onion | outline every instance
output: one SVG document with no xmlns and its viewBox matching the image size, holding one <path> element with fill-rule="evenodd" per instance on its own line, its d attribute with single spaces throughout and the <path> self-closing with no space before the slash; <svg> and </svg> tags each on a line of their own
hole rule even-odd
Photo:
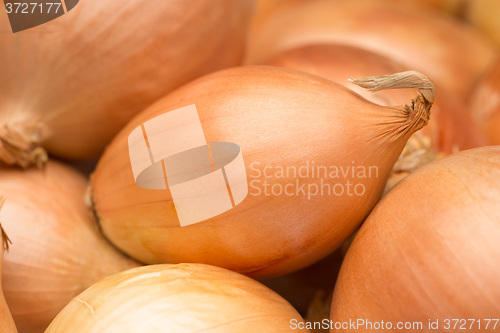
<svg viewBox="0 0 500 333">
<path fill-rule="evenodd" d="M 304 325 L 303 320 L 290 304 L 273 292 L 256 281 L 231 271 L 202 264 L 180 264 L 178 265 L 155 265 L 129 270 L 109 277 L 95 284 L 70 302 L 51 324 L 45 333 L 72 332 L 96 333 L 106 331 L 127 333 L 146 332 L 229 332 L 288 332 L 292 331 L 309 332 L 304 329 L 290 329 L 294 326 Z"/>
<path fill-rule="evenodd" d="M 375 103 L 386 106 L 402 105 L 412 98 L 414 92 L 410 90 L 386 90 L 373 93 L 349 82 L 348 79 L 352 77 L 358 77 L 382 75 L 386 73 L 408 70 L 406 66 L 386 57 L 361 48 L 339 44 L 326 44 L 324 45 L 309 45 L 286 51 L 270 59 L 265 64 L 299 70 L 323 77 L 343 85 L 359 94 L 365 98 Z M 437 87 L 438 92 L 433 109 L 433 115 L 428 125 L 419 132 L 425 137 L 429 137 L 431 146 L 436 154 L 447 154 L 458 151 L 487 145 L 488 141 L 482 132 L 472 119 L 466 107 L 452 95 L 443 88 Z M 414 145 L 420 139 L 416 138 L 409 141 Z"/>
<path fill-rule="evenodd" d="M 470 110 L 473 116 L 482 127 L 490 142 L 495 145 L 500 145 L 500 60 L 499 58 L 477 85 L 470 97 Z"/>
<path fill-rule="evenodd" d="M 485 319 L 497 318 L 500 311 L 500 274 L 498 266 L 500 259 L 500 186 L 500 146 L 479 148 L 454 154 L 425 166 L 406 178 L 380 201 L 361 228 L 352 244 L 342 265 L 335 289 L 331 315 L 333 322 L 340 322 L 359 319 L 372 322 L 414 322 L 423 321 L 423 331 L 428 331 L 429 320 L 439 319 L 439 331 L 445 331 L 445 320 L 461 319 L 455 330 L 452 321 L 450 332 L 459 332 L 464 319 L 478 319 L 481 325 L 468 323 L 467 328 L 471 331 L 483 331 L 493 332 L 493 323 L 487 330 Z M 367 326 L 358 327 L 357 331 L 370 332 Z M 420 331 L 414 327 L 411 331 Z"/>
<path fill-rule="evenodd" d="M 500 43 L 500 25 L 498 19 L 500 15 L 500 2 L 496 0 L 462 0 L 464 3 L 465 13 L 462 14 L 466 20 L 470 22 L 498 44 Z"/>
<path fill-rule="evenodd" d="M 2 289 L 2 278 L 3 258 L 4 250 L 8 249 L 8 246 L 10 241 L 0 224 L 0 319 L 0 331 L 3 333 L 18 333 L 16 328 L 10 312 L 5 300 Z M 3 197 L 0 197 L 0 211 L 5 201 Z"/>
<path fill-rule="evenodd" d="M 35 170 L 23 171 L 15 169 L 5 169 L 0 171 L 0 190 L 7 199 L 1 213 L 1 220 L 13 243 L 9 252 L 5 254 L 3 277 L 4 294 L 20 333 L 43 332 L 56 315 L 70 300 L 95 282 L 114 273 L 137 266 L 135 262 L 125 257 L 113 248 L 101 235 L 83 201 L 86 184 L 85 178 L 65 165 L 50 161 L 44 170 Z"/>
<path fill-rule="evenodd" d="M 55 155 L 72 159 L 88 159 L 97 157 L 104 147 L 129 119 L 164 94 L 197 77 L 215 70 L 240 64 L 242 58 L 248 21 L 251 14 L 252 0 L 187 1 L 183 0 L 151 1 L 130 0 L 116 1 L 86 0 L 79 3 L 73 10 L 55 20 L 24 32 L 0 34 L 0 72 L 2 76 L 0 83 L 0 155 L 2 164 L 16 164 L 26 167 L 32 164 L 42 164 L 47 158 L 42 146 Z M 11 30 L 6 15 L 3 10 L 0 16 L 0 30 Z"/>
<path fill-rule="evenodd" d="M 346 88 L 324 79 L 296 71 L 266 66 L 248 66 L 221 71 L 196 80 L 165 97 L 131 121 L 112 142 L 99 162 L 92 179 L 94 209 L 104 233 L 115 245 L 138 260 L 148 263 L 200 262 L 226 268 L 260 278 L 282 275 L 309 265 L 330 253 L 352 234 L 378 200 L 389 172 L 411 134 L 426 125 L 434 92 L 432 83 L 420 73 L 411 72 L 356 82 L 380 89 L 394 87 L 420 87 L 426 97 L 419 96 L 411 107 L 383 107 L 370 103 Z M 196 106 L 206 142 L 231 142 L 239 146 L 245 166 L 247 183 L 237 182 L 238 189 L 248 189 L 243 201 L 223 214 L 182 227 L 170 191 L 145 189 L 136 185 L 128 149 L 128 136 L 147 120 L 191 104 Z M 180 127 L 175 129 L 180 135 L 190 135 Z M 314 162 L 315 177 L 302 177 L 307 171 L 312 176 Z M 159 144 L 172 139 L 158 136 Z M 158 176 L 160 183 L 165 184 L 162 171 Z M 189 214 L 200 212 L 186 208 Z M 341 168 L 349 173 L 341 176 Z M 355 169 L 362 173 L 353 176 Z M 160 163 L 158 156 L 154 163 Z"/>
<path fill-rule="evenodd" d="M 249 43 L 247 64 L 258 64 L 283 51 L 310 44 L 341 43 L 363 47 L 370 50 L 395 59 L 430 76 L 439 85 L 460 96 L 466 96 L 470 91 L 472 84 L 493 60 L 495 49 L 485 38 L 471 29 L 437 12 L 398 1 L 346 0 L 311 0 L 291 3 L 270 14 L 261 24 L 254 26 Z"/>
</svg>

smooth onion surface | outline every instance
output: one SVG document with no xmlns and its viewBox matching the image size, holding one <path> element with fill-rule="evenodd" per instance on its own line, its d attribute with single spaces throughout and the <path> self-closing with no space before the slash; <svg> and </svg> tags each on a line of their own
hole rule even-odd
<svg viewBox="0 0 500 333">
<path fill-rule="evenodd" d="M 165 97 L 130 122 L 108 147 L 100 161 L 92 178 L 93 198 L 96 212 L 105 235 L 117 246 L 135 258 L 147 263 L 199 262 L 223 267 L 255 277 L 268 277 L 280 275 L 305 267 L 330 253 L 355 231 L 379 198 L 389 173 L 411 134 L 426 124 L 426 112 L 415 111 L 410 116 L 404 107 L 383 107 L 369 102 L 344 87 L 327 80 L 301 72 L 274 67 L 246 66 L 217 72 L 196 80 Z M 173 110 L 193 104 L 197 107 L 206 142 L 232 142 L 240 146 L 245 166 L 249 193 L 241 203 L 221 215 L 181 228 L 170 191 L 144 189 L 135 184 L 128 147 L 128 136 L 145 121 Z M 309 176 L 299 176 L 298 169 L 309 169 Z M 320 192 L 321 181 L 331 186 Z M 313 164 L 322 170 L 313 174 Z M 341 168 L 348 173 L 336 174 Z"/>
<path fill-rule="evenodd" d="M 3 142 L 0 146 L 1 160 L 4 164 L 21 164 L 25 166 L 37 162 L 37 155 L 32 153 L 40 144 L 52 153 L 65 158 L 78 159 L 96 158 L 117 132 L 137 113 L 168 92 L 202 75 L 223 68 L 239 65 L 243 56 L 247 29 L 253 6 L 252 0 L 202 0 L 196 1 L 174 0 L 152 1 L 130 0 L 115 1 L 83 0 L 70 12 L 50 22 L 23 32 L 0 34 L 0 92 L 0 136 Z M 0 31 L 10 31 L 6 11 L 0 11 Z M 8 147 L 10 143 L 21 149 L 21 153 Z"/>
<path fill-rule="evenodd" d="M 500 57 L 480 81 L 474 90 L 470 98 L 470 110 L 473 116 L 482 127 L 488 138 L 491 144 L 500 145 Z"/>
<path fill-rule="evenodd" d="M 465 2 L 464 6 L 464 12 L 462 14 L 466 20 L 475 26 L 499 45 L 500 45 L 500 24 L 499 20 L 500 14 L 500 2 L 496 0 L 461 0 Z"/>
<path fill-rule="evenodd" d="M 43 332 L 61 309 L 75 296 L 97 281 L 109 275 L 137 266 L 138 264 L 122 255 L 103 237 L 84 203 L 86 184 L 85 178 L 71 168 L 56 162 L 49 162 L 45 169 L 23 171 L 15 169 L 0 169 L 0 190 L 7 199 L 0 213 L 2 223 L 12 241 L 10 251 L 5 254 L 3 276 L 4 294 L 18 328 L 21 333 L 38 333 Z"/>
<path fill-rule="evenodd" d="M 481 321 L 481 330 L 475 322 L 472 331 L 494 332 L 493 325 L 486 329 L 485 319 L 497 318 L 500 311 L 500 271 L 498 265 L 500 258 L 500 185 L 500 146 L 491 146 L 466 151 L 443 158 L 420 169 L 406 178 L 382 199 L 362 226 L 350 248 L 342 265 L 335 289 L 331 315 L 331 319 L 336 322 L 363 319 L 374 322 L 422 322 L 425 330 L 429 322 L 439 319 L 440 331 L 444 330 L 445 319 L 463 319 L 475 318 Z M 461 332 L 462 322 L 454 328 L 452 321 L 450 332 Z M 359 331 L 370 332 L 366 327 L 359 327 Z"/>
<path fill-rule="evenodd" d="M 485 37 L 463 24 L 434 10 L 398 1 L 348 0 L 312 0 L 285 4 L 278 10 L 274 11 L 253 28 L 249 42 L 248 53 L 246 60 L 247 64 L 260 64 L 279 53 L 289 49 L 310 44 L 341 43 L 359 46 L 392 58 L 431 77 L 439 85 L 460 96 L 466 96 L 479 76 L 493 60 L 496 50 Z"/>
<path fill-rule="evenodd" d="M 13 319 L 6 302 L 3 294 L 2 285 L 3 256 L 5 250 L 8 246 L 8 241 L 6 236 L 3 230 L 0 224 L 0 332 L 5 333 L 18 333 L 14 323 Z M 0 223 L 1 221 L 1 209 L 3 202 L 4 198 L 0 196 Z"/>
<path fill-rule="evenodd" d="M 153 265 L 130 270 L 109 277 L 95 284 L 70 302 L 51 324 L 45 333 L 99 333 L 104 331 L 125 333 L 148 332 L 182 333 L 201 332 L 227 333 L 264 332 L 274 333 L 285 332 L 308 332 L 308 330 L 292 329 L 292 323 L 304 324 L 302 318 L 291 305 L 278 295 L 256 281 L 231 271 L 211 266 L 199 264 L 180 264 L 176 265 Z"/>
<path fill-rule="evenodd" d="M 381 105 L 390 106 L 404 105 L 415 96 L 415 91 L 410 89 L 404 90 L 387 90 L 375 92 L 371 92 L 349 82 L 350 78 L 382 75 L 386 73 L 398 72 L 410 69 L 405 65 L 376 53 L 357 47 L 340 44 L 322 44 L 318 45 L 309 45 L 286 51 L 270 59 L 265 64 L 304 71 L 333 81 L 345 86 L 359 94 L 368 100 Z M 432 115 L 427 126 L 418 132 L 430 139 L 430 144 L 435 153 L 442 153 L 447 154 L 461 150 L 469 149 L 487 145 L 488 141 L 482 131 L 473 120 L 462 100 L 438 86 L 436 100 L 432 109 Z"/>
</svg>

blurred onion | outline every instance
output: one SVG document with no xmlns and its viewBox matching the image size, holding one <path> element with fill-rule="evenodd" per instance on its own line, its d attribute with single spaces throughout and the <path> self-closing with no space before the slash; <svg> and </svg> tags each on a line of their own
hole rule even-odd
<svg viewBox="0 0 500 333">
<path fill-rule="evenodd" d="M 443 14 L 420 5 L 390 0 L 311 0 L 286 3 L 277 10 L 272 12 L 254 26 L 250 38 L 246 63 L 251 64 L 260 64 L 279 53 L 294 48 L 311 44 L 340 43 L 362 47 L 392 58 L 433 78 L 436 83 L 459 96 L 465 97 L 470 91 L 472 85 L 493 60 L 496 50 L 486 38 L 469 27 Z"/>
<path fill-rule="evenodd" d="M 491 144 L 500 145 L 500 57 L 479 82 L 472 94 L 470 98 L 470 109 L 473 116 L 482 127 L 488 138 Z"/>
</svg>

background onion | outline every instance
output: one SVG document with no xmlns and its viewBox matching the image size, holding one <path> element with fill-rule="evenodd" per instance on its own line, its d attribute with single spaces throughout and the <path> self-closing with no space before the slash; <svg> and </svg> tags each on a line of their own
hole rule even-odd
<svg viewBox="0 0 500 333">
<path fill-rule="evenodd" d="M 291 329 L 291 320 L 304 324 L 302 319 L 289 303 L 273 292 L 256 281 L 225 269 L 199 264 L 180 264 L 178 265 L 155 265 L 134 269 L 111 276 L 95 284 L 72 301 L 57 317 L 51 324 L 46 333 L 80 332 L 95 333 L 105 330 L 127 333 L 146 332 L 173 332 L 180 333 L 208 331 L 216 333 L 228 332 L 268 332 L 273 333 L 297 331 L 308 332 L 308 330 Z"/>
<path fill-rule="evenodd" d="M 459 13 L 465 9 L 467 0 L 394 0 L 392 1 L 400 3 L 403 2 L 412 3 L 417 3 L 420 5 L 427 6 L 438 9 L 443 10 L 450 13 Z M 271 12 L 278 10 L 283 6 L 291 3 L 306 2 L 311 0 L 257 0 L 257 7 L 256 11 L 257 15 L 257 19 L 260 17 L 265 16 Z M 482 2 L 486 2 L 486 0 Z"/>
<path fill-rule="evenodd" d="M 462 0 L 464 3 L 464 13 L 461 13 L 466 20 L 478 28 L 489 37 L 498 44 L 500 44 L 500 24 L 498 19 L 500 15 L 500 2 L 496 0 Z"/>
<path fill-rule="evenodd" d="M 258 24 L 254 24 L 249 43 L 247 63 L 252 64 L 262 63 L 278 53 L 289 49 L 310 44 L 341 43 L 359 46 L 395 59 L 431 77 L 439 85 L 460 96 L 466 96 L 479 76 L 493 60 L 496 50 L 484 37 L 468 27 L 434 10 L 427 10 L 421 6 L 396 1 L 348 0 L 312 0 L 286 3 L 278 10 L 272 12 Z"/>
<path fill-rule="evenodd" d="M 382 320 L 394 323 L 401 322 L 425 321 L 439 319 L 441 329 L 445 319 L 486 318 L 496 318 L 500 312 L 500 275 L 498 264 L 500 257 L 498 242 L 500 235 L 500 147 L 484 147 L 458 153 L 427 165 L 406 178 L 383 198 L 363 225 L 347 253 L 338 278 L 333 300 L 331 319 L 335 321 L 355 320 L 360 318 L 374 322 Z M 492 326 L 485 330 L 485 323 L 481 321 L 481 330 L 493 333 Z M 458 327 L 448 331 L 455 332 L 462 331 Z M 472 330 L 478 330 L 476 323 Z"/>
<path fill-rule="evenodd" d="M 409 112 L 403 107 L 383 107 L 370 103 L 346 88 L 327 80 L 301 72 L 273 67 L 248 66 L 218 72 L 196 80 L 165 97 L 132 120 L 113 141 L 100 160 L 92 179 L 92 190 L 95 209 L 104 233 L 114 244 L 135 258 L 147 263 L 170 262 L 200 262 L 219 266 L 260 278 L 280 275 L 305 267 L 330 253 L 352 234 L 378 200 L 389 172 L 411 134 L 426 124 L 427 111 L 420 108 L 424 103 L 417 103 L 419 111 Z M 151 118 L 190 104 L 196 105 L 207 142 L 233 142 L 240 145 L 249 181 L 258 179 L 260 194 L 249 185 L 250 193 L 242 203 L 225 213 L 205 221 L 181 228 L 169 190 L 145 190 L 135 184 L 128 151 L 128 137 L 132 130 Z M 294 195 L 265 195 L 262 187 L 265 181 L 279 189 L 289 184 L 315 182 L 319 179 L 300 179 L 292 175 L 266 178 L 263 174 L 265 167 L 301 167 L 308 161 L 318 166 L 346 168 L 354 165 L 366 171 L 366 176 L 353 179 L 352 174 L 324 180 L 333 184 L 342 183 L 340 190 L 347 192 L 347 181 L 358 186 L 360 195 L 325 194 L 309 198 L 297 189 Z M 373 172 L 370 179 L 367 169 L 376 166 L 378 175 Z M 423 80 L 428 89 L 430 82 Z"/>
<path fill-rule="evenodd" d="M 340 44 L 320 44 L 318 45 L 309 45 L 282 52 L 266 62 L 267 65 L 277 66 L 299 70 L 323 77 L 345 86 L 371 101 L 381 105 L 390 106 L 405 105 L 415 94 L 414 90 L 387 90 L 375 92 L 368 91 L 348 81 L 351 77 L 361 77 L 382 75 L 386 73 L 399 72 L 410 69 L 405 65 L 376 53 L 357 47 Z M 427 126 L 418 132 L 430 139 L 430 144 L 436 154 L 442 153 L 447 154 L 461 150 L 487 145 L 488 141 L 483 133 L 472 119 L 466 107 L 462 101 L 442 87 L 438 87 L 436 98 L 432 111 L 432 116 Z"/>
<path fill-rule="evenodd" d="M 3 164 L 19 164 L 24 166 L 43 162 L 45 155 L 40 145 L 59 156 L 75 159 L 95 158 L 116 133 L 135 114 L 169 91 L 197 77 L 215 70 L 240 64 L 244 48 L 247 24 L 252 11 L 252 0 L 187 1 L 183 0 L 147 1 L 135 0 L 113 1 L 87 0 L 81 2 L 70 12 L 46 24 L 16 34 L 4 33 L 0 35 L 0 65 L 2 97 L 0 101 L 0 157 Z M 6 14 L 4 10 L 0 14 L 0 30 L 11 30 Z"/>
<path fill-rule="evenodd" d="M 0 331 L 3 333 L 18 333 L 8 307 L 5 300 L 2 289 L 2 278 L 3 262 L 3 258 L 4 250 L 8 249 L 9 240 L 3 229 L 0 224 Z M 2 207 L 5 199 L 2 197 L 0 197 L 0 211 Z"/>
<path fill-rule="evenodd" d="M 495 63 L 478 83 L 470 98 L 470 109 L 472 114 L 483 129 L 491 143 L 495 145 L 500 145 L 500 58 Z"/>
<path fill-rule="evenodd" d="M 97 281 L 107 276 L 126 269 L 138 266 L 135 262 L 123 256 L 102 237 L 84 203 L 83 199 L 86 186 L 85 178 L 68 167 L 55 162 L 49 162 L 45 169 L 24 171 L 13 169 L 3 169 L 0 173 L 0 190 L 7 199 L 1 212 L 2 223 L 13 243 L 9 252 L 5 254 L 3 277 L 4 294 L 20 333 L 41 333 L 62 308 L 75 296 Z"/>
</svg>

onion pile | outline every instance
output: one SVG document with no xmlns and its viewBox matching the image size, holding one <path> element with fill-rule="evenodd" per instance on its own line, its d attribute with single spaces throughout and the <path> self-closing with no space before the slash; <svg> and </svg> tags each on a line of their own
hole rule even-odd
<svg viewBox="0 0 500 333">
<path fill-rule="evenodd" d="M 500 59 L 498 59 L 481 80 L 473 92 L 470 98 L 470 109 L 473 115 L 484 131 L 492 144 L 496 145 L 500 145 Z"/>
<path fill-rule="evenodd" d="M 398 1 L 346 0 L 312 0 L 284 4 L 280 10 L 272 12 L 253 29 L 249 43 L 247 63 L 258 64 L 285 50 L 311 44 L 340 43 L 362 47 L 394 59 L 433 78 L 436 83 L 459 96 L 466 96 L 479 76 L 493 60 L 496 51 L 486 38 L 470 28 L 442 15 L 438 12 Z"/>
<path fill-rule="evenodd" d="M 137 0 L 110 1 L 83 0 L 70 12 L 52 21 L 24 32 L 0 34 L 0 90 L 2 94 L 0 101 L 0 163 L 10 165 L 16 164 L 26 167 L 33 164 L 42 164 L 47 158 L 45 150 L 64 158 L 79 159 L 96 158 L 111 139 L 134 115 L 168 92 L 197 77 L 222 68 L 239 65 L 243 56 L 247 27 L 252 11 L 252 0 L 187 1 L 183 0 L 145 1 Z M 0 31 L 11 31 L 7 16 L 3 10 L 0 16 Z"/>
<path fill-rule="evenodd" d="M 274 67 L 248 66 L 217 72 L 196 80 L 165 97 L 130 122 L 108 147 L 98 164 L 92 179 L 92 192 L 95 212 L 105 235 L 118 247 L 133 257 L 145 263 L 161 263 L 199 262 L 219 266 L 259 278 L 277 276 L 305 267 L 330 253 L 355 231 L 379 199 L 388 175 L 409 137 L 427 123 L 434 95 L 434 87 L 428 78 L 416 71 L 357 81 L 373 89 L 420 87 L 423 94 L 407 106 L 383 107 L 369 102 L 344 87 L 327 80 L 301 72 Z M 150 190 L 136 186 L 128 150 L 128 138 L 131 132 L 149 119 L 191 104 L 196 106 L 207 142 L 233 142 L 240 146 L 248 180 L 248 195 L 241 203 L 224 213 L 199 223 L 181 227 L 170 191 Z"/>
<path fill-rule="evenodd" d="M 407 70 L 408 67 L 393 60 L 383 56 L 361 48 L 339 44 L 326 44 L 324 45 L 309 45 L 286 51 L 270 59 L 265 64 L 299 70 L 323 77 L 343 85 L 371 101 L 378 104 L 388 106 L 404 105 L 415 95 L 413 90 L 386 90 L 373 93 L 353 84 L 347 80 L 352 77 L 374 76 Z M 427 126 L 420 131 L 421 135 L 429 138 L 431 146 L 436 154 L 449 154 L 456 151 L 487 145 L 488 141 L 483 133 L 472 119 L 466 107 L 454 96 L 442 88 L 437 87 L 437 93 L 432 112 L 432 116 Z"/>
<path fill-rule="evenodd" d="M 263 332 L 276 333 L 293 331 L 290 327 L 304 325 L 302 318 L 284 299 L 254 280 L 228 270 L 201 264 L 181 264 L 177 265 L 155 265 L 134 269 L 111 276 L 95 284 L 70 302 L 51 324 L 45 333 L 96 333 L 105 331 L 126 333 L 147 332 L 171 332 L 182 333 L 201 332 L 228 333 L 232 332 L 245 333 Z M 304 329 L 296 329 L 297 332 L 309 332 Z"/>
<path fill-rule="evenodd" d="M 338 278 L 332 305 L 331 319 L 337 323 L 361 318 L 372 322 L 410 322 L 423 321 L 425 331 L 429 322 L 439 319 L 440 331 L 444 331 L 445 319 L 460 319 L 461 323 L 454 329 L 452 321 L 450 332 L 459 332 L 464 320 L 472 318 L 481 320 L 481 330 L 474 324 L 472 331 L 482 331 L 493 332 L 493 323 L 485 330 L 485 318 L 497 318 L 500 311 L 500 283 L 499 274 L 500 248 L 497 243 L 500 238 L 500 146 L 479 148 L 458 153 L 427 165 L 406 178 L 383 198 L 366 220 L 348 251 Z M 365 327 L 358 327 L 359 331 L 371 331 Z"/>
<path fill-rule="evenodd" d="M 9 239 L 5 233 L 1 225 L 0 226 L 0 332 L 5 333 L 18 333 L 8 307 L 5 300 L 2 289 L 2 279 L 3 261 L 3 257 L 4 251 L 8 249 Z M 5 200 L 3 197 L 0 197 L 0 213 Z"/>
<path fill-rule="evenodd" d="M 2 169 L 0 173 L 0 190 L 7 199 L 1 211 L 1 220 L 13 244 L 5 255 L 3 277 L 3 291 L 19 331 L 25 333 L 40 333 L 45 329 L 57 314 L 70 300 L 95 282 L 109 275 L 137 266 L 135 262 L 125 257 L 114 248 L 103 238 L 83 201 L 86 185 L 85 178 L 68 167 L 55 162 L 49 162 L 45 169 L 24 171 L 15 169 Z"/>
</svg>

